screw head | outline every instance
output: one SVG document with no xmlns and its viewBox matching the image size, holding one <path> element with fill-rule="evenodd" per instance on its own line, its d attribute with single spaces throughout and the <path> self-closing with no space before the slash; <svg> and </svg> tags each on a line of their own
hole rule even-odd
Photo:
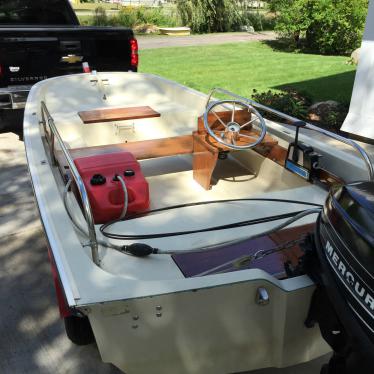
<svg viewBox="0 0 374 374">
<path fill-rule="evenodd" d="M 256 303 L 259 305 L 264 306 L 269 304 L 270 300 L 270 298 L 267 290 L 263 287 L 259 287 L 257 290 L 256 295 Z"/>
</svg>

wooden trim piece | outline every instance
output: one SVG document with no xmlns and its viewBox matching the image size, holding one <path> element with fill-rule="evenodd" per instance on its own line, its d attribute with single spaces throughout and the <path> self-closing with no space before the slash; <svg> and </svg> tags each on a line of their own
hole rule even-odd
<svg viewBox="0 0 374 374">
<path fill-rule="evenodd" d="M 344 185 L 345 181 L 341 178 L 330 172 L 326 170 L 321 168 L 322 169 L 317 169 L 317 177 L 320 182 L 328 186 L 329 187 L 331 187 L 335 185 Z"/>
<path fill-rule="evenodd" d="M 218 142 L 210 136 L 208 134 L 206 137 L 206 141 L 212 146 L 217 148 L 222 151 L 230 151 L 234 152 L 237 150 L 233 150 Z M 260 146 L 266 147 L 270 147 L 278 145 L 278 141 L 273 138 L 269 135 L 266 134 L 263 140 L 260 144 Z M 241 133 L 244 135 L 259 137 L 259 135 L 257 131 L 253 130 L 247 131 L 243 131 L 242 129 Z M 248 144 L 247 140 L 243 140 L 239 138 L 236 142 L 236 145 L 240 146 Z"/>
<path fill-rule="evenodd" d="M 282 147 L 277 144 L 269 144 L 261 143 L 261 144 L 257 146 L 254 150 L 258 153 L 284 167 L 287 156 L 288 150 L 283 147 Z"/>
<path fill-rule="evenodd" d="M 94 110 L 77 112 L 78 114 L 83 122 L 83 123 L 88 124 L 103 122 L 107 122 L 148 118 L 160 117 L 160 113 L 157 112 L 148 106 L 140 106 L 136 107 L 112 108 L 106 108 Z"/>
<path fill-rule="evenodd" d="M 132 153 L 138 160 L 162 157 L 185 154 L 191 154 L 193 151 L 193 143 L 191 135 L 190 135 L 158 139 L 116 144 L 70 149 L 69 151 L 73 159 L 103 154 L 113 153 L 126 151 Z M 66 161 L 61 151 L 56 150 L 55 154 L 61 169 L 67 169 Z"/>
<path fill-rule="evenodd" d="M 213 147 L 206 142 L 203 135 L 199 135 L 198 133 L 193 133 L 193 176 L 194 180 L 200 184 L 205 190 L 209 190 L 212 186 L 211 181 L 212 177 L 218 158 L 219 151 L 217 148 Z"/>
</svg>

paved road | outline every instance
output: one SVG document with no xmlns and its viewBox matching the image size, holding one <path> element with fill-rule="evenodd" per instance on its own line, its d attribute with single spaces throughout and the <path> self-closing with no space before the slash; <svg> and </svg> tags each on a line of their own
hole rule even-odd
<svg viewBox="0 0 374 374">
<path fill-rule="evenodd" d="M 45 242 L 35 206 L 27 169 L 23 143 L 12 133 L 0 134 L 0 283 L 0 374 L 84 374 L 89 373 L 104 374 L 119 374 L 118 370 L 110 365 L 102 363 L 95 345 L 81 347 L 75 346 L 66 338 L 62 322 L 59 318 Z M 281 370 L 272 369 L 256 371 L 250 374 L 317 374 L 324 358 L 305 365 Z"/>
<path fill-rule="evenodd" d="M 94 345 L 83 347 L 74 346 L 65 336 L 63 325 L 59 317 L 45 242 L 34 201 L 33 194 L 29 179 L 23 144 L 14 133 L 0 134 L 0 333 L 0 374 L 44 374 L 119 373 L 115 368 L 101 362 L 97 349 Z"/>
<path fill-rule="evenodd" d="M 276 38 L 276 34 L 271 31 L 266 31 L 259 33 L 252 33 L 254 34 L 243 32 L 208 34 L 184 36 L 155 36 L 151 35 L 147 36 L 137 36 L 140 50 L 170 47 L 175 47 L 194 46 L 216 44 L 257 41 L 260 40 L 273 40 Z"/>
</svg>

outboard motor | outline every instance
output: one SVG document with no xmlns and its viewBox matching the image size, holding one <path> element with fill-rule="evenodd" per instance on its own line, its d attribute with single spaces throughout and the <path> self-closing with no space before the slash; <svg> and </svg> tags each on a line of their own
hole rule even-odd
<svg viewBox="0 0 374 374">
<path fill-rule="evenodd" d="M 306 324 L 309 328 L 318 322 L 323 337 L 334 350 L 334 354 L 329 363 L 323 367 L 321 374 L 359 374 L 374 373 L 374 182 L 358 182 L 337 188 L 330 193 L 323 210 L 319 216 L 314 237 L 310 239 L 306 249 L 305 264 L 305 269 L 316 283 L 317 288 L 313 296 Z"/>
</svg>

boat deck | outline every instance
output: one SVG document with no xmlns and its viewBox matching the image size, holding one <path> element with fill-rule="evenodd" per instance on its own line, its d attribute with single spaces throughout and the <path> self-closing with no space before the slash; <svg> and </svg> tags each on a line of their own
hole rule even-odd
<svg viewBox="0 0 374 374">
<path fill-rule="evenodd" d="M 207 252 L 203 252 L 180 254 L 173 255 L 174 260 L 185 277 L 192 277 L 216 274 L 248 269 L 258 268 L 279 279 L 284 279 L 291 276 L 290 269 L 296 269 L 299 264 L 299 259 L 303 256 L 304 252 L 296 241 L 305 238 L 306 235 L 313 232 L 314 228 L 314 224 L 310 224 L 282 230 L 275 234 L 267 235 L 240 243 L 228 245 L 228 246 Z M 283 245 L 285 248 L 260 259 L 248 260 L 248 256 L 253 256 L 260 251 L 272 250 L 278 247 L 281 249 Z M 284 244 L 295 240 L 295 244 L 286 245 Z"/>
<path fill-rule="evenodd" d="M 217 184 L 207 191 L 194 181 L 190 169 L 161 175 L 148 176 L 151 199 L 151 208 L 155 209 L 178 204 L 218 200 L 246 198 L 261 199 L 288 199 L 304 201 L 319 204 L 323 204 L 326 197 L 326 191 L 317 186 L 309 185 L 283 185 L 282 189 L 269 179 L 250 173 L 236 177 L 236 181 L 232 178 L 218 179 Z M 254 200 L 193 206 L 149 214 L 137 218 L 114 223 L 108 230 L 109 232 L 135 235 L 196 230 L 270 216 L 304 210 L 307 206 L 303 205 Z M 154 280 L 173 279 L 179 279 L 192 274 L 176 267 L 172 257 L 165 255 L 151 256 L 146 261 L 132 257 L 124 256 L 111 250 L 102 249 L 101 255 L 103 260 L 102 265 L 108 272 L 134 279 Z M 257 224 L 252 226 L 233 228 L 225 230 L 197 233 L 190 235 L 152 239 L 143 239 L 139 241 L 153 247 L 182 254 L 186 250 L 197 249 L 203 247 L 209 247 L 224 243 L 229 251 L 232 242 L 245 239 L 269 229 L 274 226 L 274 222 Z M 316 217 L 311 216 L 303 219 L 296 225 L 302 226 L 314 222 Z M 256 267 L 267 271 L 269 267 L 256 263 Z M 282 273 L 277 265 L 270 274 Z M 256 242 L 255 248 L 260 249 L 265 241 Z M 130 244 L 139 240 L 128 240 L 122 243 Z M 119 244 L 119 240 L 107 239 L 114 244 Z M 212 263 L 217 260 L 217 256 L 213 256 Z M 199 256 L 194 259 L 199 263 Z"/>
</svg>

